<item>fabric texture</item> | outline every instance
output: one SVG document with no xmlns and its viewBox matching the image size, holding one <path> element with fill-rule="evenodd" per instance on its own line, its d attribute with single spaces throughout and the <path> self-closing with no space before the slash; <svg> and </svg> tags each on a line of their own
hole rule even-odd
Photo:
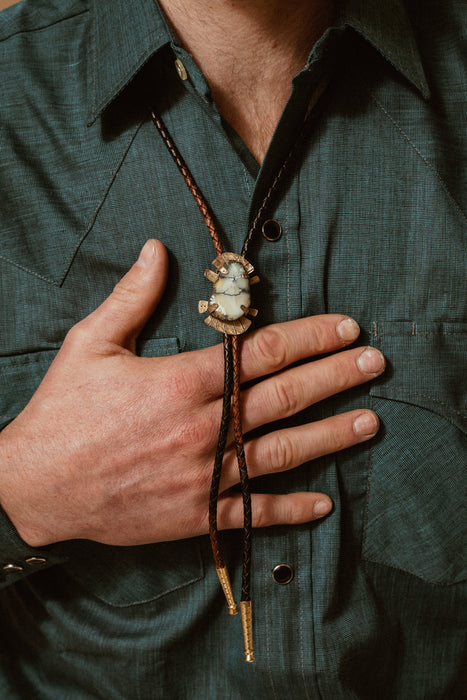
<svg viewBox="0 0 467 700">
<path fill-rule="evenodd" d="M 74 540 L 36 551 L 22 542 L 4 513 L 0 522 L 1 595 L 0 696 L 6 698 L 134 700 L 248 698 L 448 700 L 465 697 L 465 583 L 467 576 L 465 501 L 465 342 L 467 333 L 465 244 L 467 201 L 466 62 L 467 8 L 463 0 L 378 0 L 345 2 L 335 23 L 312 49 L 307 65 L 294 79 L 291 95 L 261 168 L 217 112 L 204 76 L 171 34 L 155 0 L 24 0 L 0 14 L 1 103 L 0 108 L 0 425 L 14 419 L 34 393 L 69 328 L 103 301 L 136 258 L 146 238 L 159 237 L 170 251 L 170 276 L 163 303 L 142 332 L 137 351 L 144 356 L 168 355 L 220 343 L 220 336 L 204 324 L 196 305 L 210 289 L 202 274 L 213 258 L 212 245 L 200 213 L 150 120 L 151 105 L 161 114 L 215 216 L 226 250 L 239 251 L 256 205 L 296 137 L 313 90 L 326 77 L 330 83 L 315 109 L 313 128 L 271 214 L 285 232 L 278 242 L 256 241 L 249 256 L 263 282 L 253 289 L 258 325 L 327 312 L 350 314 L 362 326 L 361 340 L 383 349 L 389 366 L 380 380 L 314 405 L 283 425 L 303 423 L 369 405 L 379 414 L 383 428 L 372 442 L 303 465 L 295 471 L 254 480 L 252 489 L 278 492 L 314 490 L 330 494 L 335 510 L 322 521 L 297 527 L 276 527 L 254 532 L 252 596 L 255 603 L 255 664 L 244 664 L 240 621 L 229 618 L 213 565 L 208 538 L 124 548 Z M 231 532 L 222 534 L 234 588 L 239 590 L 241 535 Z M 295 576 L 287 586 L 276 585 L 270 572 L 279 563 L 289 563 Z M 173 61 L 182 60 L 189 79 L 179 79 Z M 182 273 L 186 260 L 199 275 Z M 46 559 L 38 572 L 30 557 Z"/>
</svg>

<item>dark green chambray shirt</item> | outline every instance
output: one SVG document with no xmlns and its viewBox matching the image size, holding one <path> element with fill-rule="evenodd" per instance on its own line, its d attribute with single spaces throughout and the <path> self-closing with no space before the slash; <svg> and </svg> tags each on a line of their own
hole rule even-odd
<svg viewBox="0 0 467 700">
<path fill-rule="evenodd" d="M 166 355 L 219 343 L 220 335 L 205 325 L 196 307 L 210 289 L 202 274 L 213 258 L 212 244 L 197 207 L 148 117 L 148 104 L 159 110 L 217 218 L 226 249 L 239 251 L 253 210 L 296 136 L 313 89 L 327 76 L 329 85 L 313 114 L 313 127 L 272 213 L 285 232 L 279 242 L 257 241 L 250 256 L 263 282 L 254 289 L 259 325 L 328 311 L 350 314 L 362 325 L 362 340 L 383 349 L 389 366 L 382 379 L 323 402 L 287 422 L 305 422 L 357 407 L 370 406 L 381 416 L 382 430 L 374 441 L 255 482 L 253 488 L 275 492 L 315 489 L 329 494 L 336 505 L 331 515 L 316 524 L 255 531 L 253 562 L 256 663 L 244 664 L 240 619 L 228 617 L 206 538 L 124 549 L 78 540 L 35 551 L 20 540 L 5 515 L 0 528 L 2 573 L 0 698 L 117 700 L 250 698 L 451 700 L 464 697 L 465 583 L 467 576 L 464 463 L 466 300 L 464 242 L 467 227 L 466 4 L 464 0 L 392 0 L 350 0 L 310 54 L 308 65 L 294 78 L 291 96 L 261 168 L 217 112 L 204 76 L 171 35 L 154 0 L 26 0 L 0 14 L 0 264 L 1 270 L 0 407 L 3 426 L 15 417 L 34 392 L 69 328 L 107 297 L 149 237 L 159 237 L 170 251 L 170 278 L 163 304 L 142 333 L 138 351 L 144 355 Z M 241 539 L 235 532 L 224 534 L 235 591 L 239 589 Z M 294 568 L 294 579 L 286 586 L 275 584 L 270 571 L 284 561 Z M 173 64 L 178 56 L 189 77 L 181 81 Z M 252 56 L 261 72 L 261 55 Z"/>
</svg>

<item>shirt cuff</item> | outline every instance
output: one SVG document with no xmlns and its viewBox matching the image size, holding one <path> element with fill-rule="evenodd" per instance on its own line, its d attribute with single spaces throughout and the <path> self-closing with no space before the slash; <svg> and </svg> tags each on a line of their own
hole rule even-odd
<svg viewBox="0 0 467 700">
<path fill-rule="evenodd" d="M 54 552 L 54 546 L 42 548 L 35 548 L 28 545 L 22 540 L 5 512 L 0 508 L 0 588 L 5 587 L 41 569 L 65 562 L 67 557 Z"/>
</svg>

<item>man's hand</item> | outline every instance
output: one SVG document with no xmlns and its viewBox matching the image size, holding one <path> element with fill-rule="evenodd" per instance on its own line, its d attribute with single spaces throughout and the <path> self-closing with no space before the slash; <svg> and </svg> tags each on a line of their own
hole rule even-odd
<svg viewBox="0 0 467 700">
<path fill-rule="evenodd" d="M 147 241 L 138 260 L 99 308 L 72 328 L 30 404 L 0 435 L 0 502 L 24 540 L 31 546 L 42 546 L 67 539 L 84 538 L 115 545 L 131 545 L 186 538 L 208 532 L 208 496 L 221 412 L 223 384 L 223 354 L 222 345 L 169 357 L 141 358 L 134 354 L 136 338 L 163 295 L 168 266 L 166 250 L 159 241 Z M 384 359 L 376 349 L 360 348 L 347 350 L 291 368 L 299 360 L 336 351 L 358 338 L 358 324 L 342 315 L 324 315 L 274 325 L 249 333 L 242 345 L 242 382 L 265 377 L 258 383 L 242 392 L 244 432 L 293 414 L 318 401 L 378 376 L 384 369 Z M 310 424 L 276 431 L 246 443 L 246 455 L 251 477 L 291 469 L 304 462 L 369 439 L 378 431 L 378 418 L 369 410 L 356 410 Z M 283 495 L 252 494 L 254 526 L 302 523 L 327 514 L 333 505 L 325 494 L 298 493 Z M 218 519 L 220 528 L 241 528 L 243 517 L 240 495 L 226 491 L 239 481 L 233 448 L 228 445 L 222 480 Z"/>
</svg>

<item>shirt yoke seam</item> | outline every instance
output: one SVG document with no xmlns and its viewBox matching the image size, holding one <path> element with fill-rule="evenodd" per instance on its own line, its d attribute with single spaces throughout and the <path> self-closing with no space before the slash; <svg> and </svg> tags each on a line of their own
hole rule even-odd
<svg viewBox="0 0 467 700">
<path fill-rule="evenodd" d="M 5 36 L 0 38 L 0 42 L 6 41 L 16 36 L 23 34 L 27 34 L 42 31 L 50 28 L 65 21 L 72 19 L 81 15 L 89 13 L 89 9 L 85 9 L 78 12 L 74 14 L 65 16 L 50 22 L 41 26 L 25 29 L 21 29 Z"/>
<path fill-rule="evenodd" d="M 110 179 L 93 212 L 88 226 L 76 243 L 61 279 L 56 283 L 59 287 L 64 283 L 74 259 L 78 252 L 83 242 L 92 230 L 96 221 L 100 211 L 105 202 L 115 180 L 142 125 L 144 121 L 140 121 L 136 128 L 132 131 L 129 139 L 125 147 L 122 155 L 115 168 L 110 175 Z"/>
<path fill-rule="evenodd" d="M 433 172 L 445 191 L 451 201 L 463 219 L 467 222 L 467 216 L 449 189 L 446 183 L 439 172 L 433 164 L 420 150 L 410 137 L 398 123 L 395 119 L 379 101 L 373 93 L 371 97 L 377 106 L 396 128 L 411 147 L 429 169 Z"/>
</svg>

